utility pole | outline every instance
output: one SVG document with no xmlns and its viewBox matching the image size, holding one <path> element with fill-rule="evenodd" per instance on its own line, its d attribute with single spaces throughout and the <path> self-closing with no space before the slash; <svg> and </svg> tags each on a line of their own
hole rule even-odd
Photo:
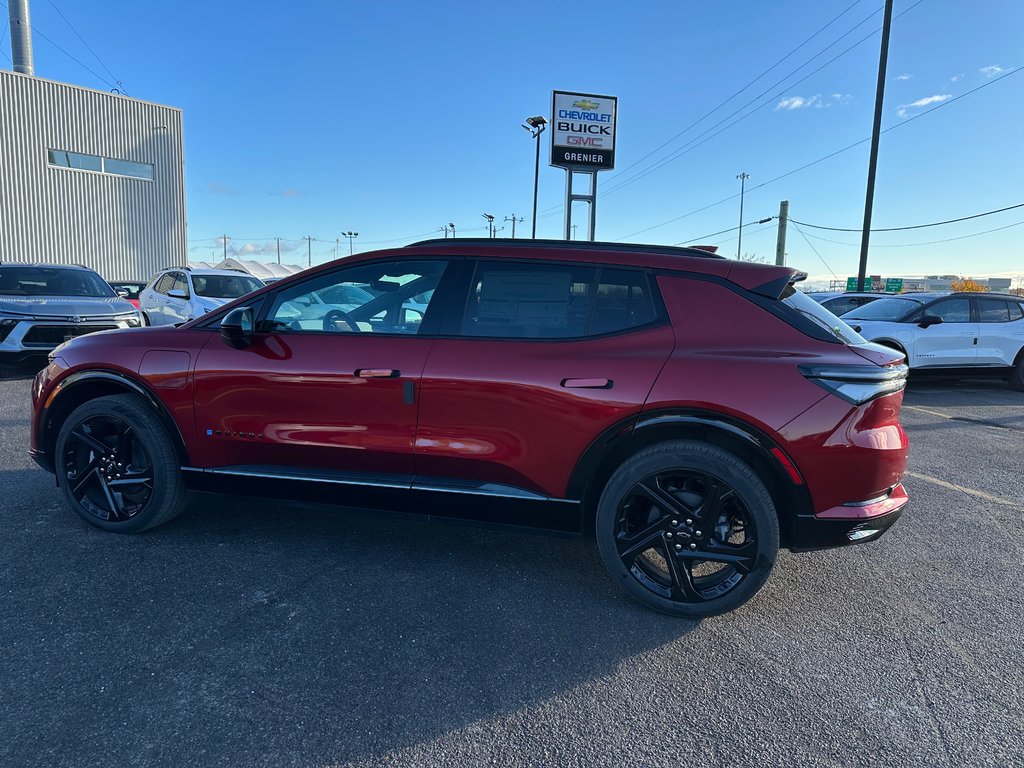
<svg viewBox="0 0 1024 768">
<path fill-rule="evenodd" d="M 487 222 L 487 226 L 489 234 L 489 238 L 493 239 L 495 236 L 494 223 L 495 217 L 490 214 L 485 213 L 481 215 L 483 216 Z"/>
<path fill-rule="evenodd" d="M 893 0 L 886 0 L 882 32 L 874 114 L 872 139 L 871 144 L 864 215 L 857 285 L 857 291 L 864 291 L 873 203 L 876 171 L 883 103 L 893 5 Z"/>
<path fill-rule="evenodd" d="M 335 257 L 336 260 L 339 256 L 340 240 L 340 238 L 336 238 Z"/>
<path fill-rule="evenodd" d="M 451 228 L 452 238 L 455 239 L 456 235 L 456 226 L 454 223 L 450 223 L 447 225 Z"/>
<path fill-rule="evenodd" d="M 512 238 L 515 239 L 515 235 L 516 225 L 517 221 L 521 223 L 524 219 L 521 217 L 517 219 L 514 213 L 511 218 L 505 217 L 504 221 L 507 222 L 511 221 L 512 225 Z"/>
<path fill-rule="evenodd" d="M 227 257 L 227 247 L 228 237 L 225 233 L 223 236 L 223 257 L 226 261 Z"/>
<path fill-rule="evenodd" d="M 301 239 L 307 240 L 307 254 L 308 266 L 311 267 L 311 243 L 313 239 L 311 236 L 307 236 Z"/>
<path fill-rule="evenodd" d="M 789 200 L 784 200 L 780 202 L 778 233 L 775 264 L 781 266 L 785 266 L 785 253 L 787 229 Z"/>
<path fill-rule="evenodd" d="M 740 207 L 739 232 L 737 250 L 737 261 L 741 258 L 742 253 L 741 249 L 743 224 L 743 214 L 745 187 L 745 180 L 749 178 L 749 174 L 743 172 L 735 177 L 741 181 L 741 194 Z"/>
<path fill-rule="evenodd" d="M 277 263 L 279 264 L 281 263 L 280 250 L 280 236 L 276 238 L 276 245 Z"/>
<path fill-rule="evenodd" d="M 576 238 L 576 234 L 577 226 L 579 225 L 574 224 L 572 226 L 571 224 L 572 232 L 572 239 L 575 240 Z"/>
</svg>

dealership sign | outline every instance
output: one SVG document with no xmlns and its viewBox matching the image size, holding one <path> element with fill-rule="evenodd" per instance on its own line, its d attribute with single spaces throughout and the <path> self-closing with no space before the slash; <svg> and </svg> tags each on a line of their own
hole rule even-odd
<svg viewBox="0 0 1024 768">
<path fill-rule="evenodd" d="M 552 91 L 551 142 L 551 165 L 572 170 L 588 171 L 611 170 L 614 166 L 615 137 L 617 113 L 617 97 Z"/>
</svg>

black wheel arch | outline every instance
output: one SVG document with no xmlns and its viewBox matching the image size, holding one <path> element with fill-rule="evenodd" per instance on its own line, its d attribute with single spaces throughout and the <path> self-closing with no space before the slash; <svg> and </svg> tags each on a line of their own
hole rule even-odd
<svg viewBox="0 0 1024 768">
<path fill-rule="evenodd" d="M 566 497 L 581 500 L 582 530 L 589 534 L 593 532 L 594 520 L 599 497 L 614 470 L 631 455 L 648 446 L 669 440 L 694 439 L 713 444 L 731 452 L 750 466 L 762 479 L 771 494 L 779 518 L 781 546 L 786 548 L 797 516 L 813 514 L 809 491 L 804 483 L 795 483 L 784 466 L 771 452 L 777 448 L 792 462 L 784 450 L 758 428 L 732 416 L 697 408 L 676 408 L 645 412 L 610 427 L 594 440 L 577 463 L 570 480 Z"/>
<path fill-rule="evenodd" d="M 50 467 L 54 466 L 57 437 L 64 422 L 75 409 L 84 403 L 99 397 L 122 394 L 135 394 L 154 410 L 168 434 L 182 466 L 189 463 L 184 441 L 178 426 L 167 409 L 157 396 L 143 383 L 124 373 L 108 370 L 88 370 L 74 373 L 59 382 L 44 408 L 38 423 L 37 445 L 42 449 L 46 460 Z"/>
</svg>

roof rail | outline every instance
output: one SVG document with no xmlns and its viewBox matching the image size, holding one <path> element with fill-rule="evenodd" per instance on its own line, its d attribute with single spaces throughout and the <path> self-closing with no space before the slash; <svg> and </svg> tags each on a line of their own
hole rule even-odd
<svg viewBox="0 0 1024 768">
<path fill-rule="evenodd" d="M 451 246 L 491 246 L 528 248 L 533 247 L 573 250 L 591 250 L 629 252 L 716 259 L 722 259 L 726 257 L 694 248 L 651 244 L 623 243 L 600 241 L 575 241 L 539 239 L 481 238 L 435 238 L 407 244 L 406 248 L 446 245 Z"/>
</svg>

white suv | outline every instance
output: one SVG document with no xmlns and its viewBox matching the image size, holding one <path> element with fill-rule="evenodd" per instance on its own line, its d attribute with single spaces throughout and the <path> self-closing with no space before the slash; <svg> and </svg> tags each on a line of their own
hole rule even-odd
<svg viewBox="0 0 1024 768">
<path fill-rule="evenodd" d="M 139 294 L 139 305 L 149 325 L 176 325 L 189 321 L 259 288 L 263 287 L 264 283 L 251 275 L 235 270 L 207 269 L 194 269 L 186 267 L 169 269 L 157 274 Z"/>
<path fill-rule="evenodd" d="M 947 293 L 904 294 L 875 301 L 850 311 L 841 318 L 867 340 L 895 348 L 905 353 L 911 370 L 960 376 L 995 376 L 1007 378 L 1014 389 L 1024 390 L 1024 297 L 990 293 Z"/>
</svg>

